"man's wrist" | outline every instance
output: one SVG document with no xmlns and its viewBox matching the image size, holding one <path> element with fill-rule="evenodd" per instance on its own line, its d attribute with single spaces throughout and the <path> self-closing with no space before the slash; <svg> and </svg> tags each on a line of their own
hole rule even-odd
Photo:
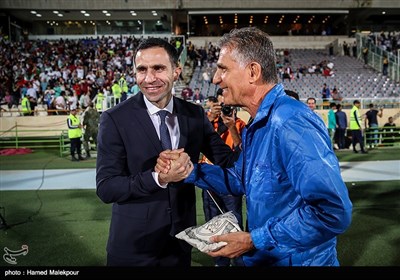
<svg viewBox="0 0 400 280">
<path fill-rule="evenodd" d="M 163 176 L 159 176 L 162 174 L 154 171 L 152 173 L 153 178 L 158 186 L 162 188 L 166 188 L 168 184 L 168 182 L 165 182 L 161 177 Z"/>
</svg>

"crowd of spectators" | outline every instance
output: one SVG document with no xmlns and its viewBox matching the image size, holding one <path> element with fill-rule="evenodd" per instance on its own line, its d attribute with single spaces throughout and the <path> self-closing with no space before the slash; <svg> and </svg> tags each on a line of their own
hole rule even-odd
<svg viewBox="0 0 400 280">
<path fill-rule="evenodd" d="M 29 100 L 32 112 L 37 103 L 46 105 L 50 112 L 65 114 L 72 103 L 84 110 L 91 101 L 96 102 L 96 97 L 99 92 L 106 96 L 114 95 L 113 86 L 116 82 L 121 88 L 121 99 L 126 94 L 133 94 L 138 92 L 134 77 L 133 59 L 134 51 L 140 39 L 133 36 L 105 37 L 90 38 L 75 40 L 62 39 L 54 41 L 42 40 L 11 42 L 0 35 L 0 97 L 2 105 L 6 103 L 9 108 L 16 107 L 20 104 L 25 95 Z M 177 38 L 165 38 L 175 44 L 181 50 L 181 44 L 176 44 Z M 128 88 L 123 90 L 125 84 Z"/>
<path fill-rule="evenodd" d="M 392 54 L 396 56 L 398 55 L 398 51 L 400 48 L 400 32 L 385 32 L 381 31 L 383 32 L 377 33 L 371 32 L 368 37 L 370 42 L 381 48 L 385 51 L 387 51 Z"/>
<path fill-rule="evenodd" d="M 102 108 L 101 104 L 109 96 L 115 97 L 115 104 L 140 91 L 135 83 L 133 61 L 134 51 L 140 39 L 133 36 L 102 37 L 74 40 L 62 39 L 54 41 L 43 40 L 11 42 L 0 36 L 0 97 L 2 105 L 6 105 L 10 109 L 21 104 L 23 97 L 27 96 L 31 110 L 29 114 L 33 114 L 35 106 L 39 104 L 46 105 L 50 114 L 67 114 L 71 104 L 83 110 L 92 102 L 100 112 Z M 299 79 L 307 75 L 319 75 L 330 78 L 336 74 L 332 60 L 324 60 L 293 68 L 289 50 L 277 50 L 277 63 L 278 75 L 281 81 Z M 188 41 L 186 45 L 188 62 L 183 66 L 190 69 L 182 74 L 190 72 L 199 66 L 202 70 L 200 81 L 208 86 L 212 81 L 216 67 L 216 62 L 219 55 L 219 49 L 210 42 L 203 46 L 198 47 Z M 378 36 L 371 37 L 381 45 L 385 45 L 387 50 L 396 51 L 399 45 L 399 35 L 382 33 Z M 182 92 L 182 98 L 188 100 L 192 98 L 194 89 L 189 86 L 190 77 L 181 77 L 186 87 Z M 164 38 L 177 46 L 178 51 L 183 50 L 183 45 L 178 38 Z M 343 98 L 335 88 L 331 96 L 334 101 L 341 101 Z M 348 49 L 345 53 L 350 55 L 350 45 Z M 195 85 L 201 89 L 202 84 Z"/>
</svg>

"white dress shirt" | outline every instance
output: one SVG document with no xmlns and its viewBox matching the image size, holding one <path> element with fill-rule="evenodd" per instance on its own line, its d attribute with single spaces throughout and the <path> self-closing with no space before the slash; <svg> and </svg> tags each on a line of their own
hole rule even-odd
<svg viewBox="0 0 400 280">
<path fill-rule="evenodd" d="M 165 108 L 161 109 L 152 104 L 144 95 L 144 101 L 148 111 L 150 117 L 152 121 L 158 136 L 160 139 L 160 125 L 161 121 L 160 117 L 157 113 L 161 110 L 165 110 L 169 112 L 165 120 L 168 128 L 171 140 L 172 149 L 177 149 L 179 144 L 179 140 L 180 134 L 179 124 L 177 116 L 172 114 L 173 110 L 173 97 L 170 101 Z M 152 175 L 156 183 L 162 188 L 166 188 L 167 184 L 162 185 L 159 183 L 158 176 L 159 176 L 158 172 L 152 171 Z"/>
</svg>

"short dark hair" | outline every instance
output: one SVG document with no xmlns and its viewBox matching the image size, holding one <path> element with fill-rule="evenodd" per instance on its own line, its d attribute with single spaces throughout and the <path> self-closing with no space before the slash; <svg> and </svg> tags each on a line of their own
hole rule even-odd
<svg viewBox="0 0 400 280">
<path fill-rule="evenodd" d="M 209 96 L 207 97 L 208 101 L 215 103 L 219 102 L 218 101 L 218 99 L 214 96 Z"/>
<path fill-rule="evenodd" d="M 223 93 L 223 90 L 220 88 L 218 88 L 218 89 L 215 96 L 217 97 L 221 95 L 222 97 Z"/>
<path fill-rule="evenodd" d="M 147 38 L 149 39 L 145 39 L 141 40 L 138 46 L 135 51 L 135 55 L 134 57 L 136 58 L 137 53 L 141 50 L 157 47 L 163 48 L 168 54 L 171 62 L 173 66 L 178 66 L 179 55 L 175 47 L 165 40 L 160 38 Z"/>
</svg>

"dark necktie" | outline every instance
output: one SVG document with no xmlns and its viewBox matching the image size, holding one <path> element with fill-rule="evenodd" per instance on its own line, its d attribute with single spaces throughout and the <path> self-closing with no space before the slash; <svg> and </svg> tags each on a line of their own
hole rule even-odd
<svg viewBox="0 0 400 280">
<path fill-rule="evenodd" d="M 165 121 L 166 116 L 168 113 L 168 112 L 164 110 L 160 110 L 158 113 L 158 116 L 159 114 L 161 120 L 160 127 L 160 139 L 162 146 L 164 150 L 170 149 L 171 151 L 172 147 L 171 140 L 168 128 Z"/>
<path fill-rule="evenodd" d="M 171 139 L 170 137 L 168 128 L 165 121 L 166 116 L 168 112 L 164 110 L 161 110 L 157 113 L 160 117 L 161 121 L 160 126 L 160 139 L 163 150 L 172 149 Z M 171 221 L 170 235 L 173 236 L 176 234 L 174 224 L 173 222 L 174 220 L 173 216 L 174 214 L 171 207 L 171 202 L 169 202 L 170 207 L 166 208 L 169 213 Z M 171 189 L 167 188 L 169 194 L 170 190 Z M 170 197 L 170 194 L 167 196 Z"/>
</svg>

